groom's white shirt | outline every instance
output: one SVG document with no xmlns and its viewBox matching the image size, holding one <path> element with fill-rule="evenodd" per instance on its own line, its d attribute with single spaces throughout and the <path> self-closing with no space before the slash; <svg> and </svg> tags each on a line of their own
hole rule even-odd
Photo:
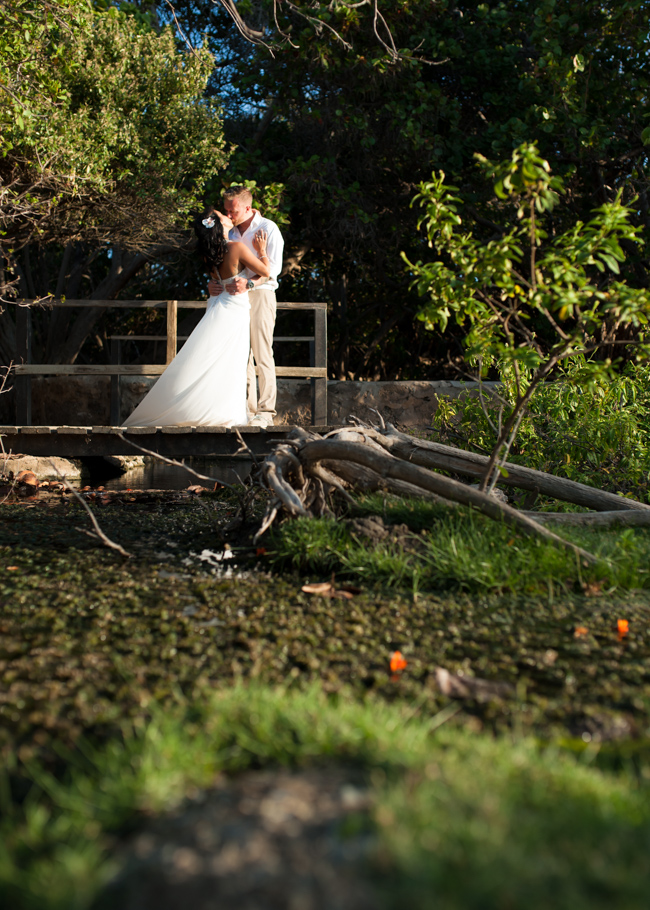
<svg viewBox="0 0 650 910">
<path fill-rule="evenodd" d="M 229 233 L 229 239 L 233 241 L 241 241 L 257 256 L 258 254 L 253 245 L 253 241 L 256 231 L 260 229 L 265 230 L 268 236 L 267 243 L 267 253 L 270 265 L 270 277 L 263 283 L 256 285 L 256 290 L 276 290 L 278 286 L 277 277 L 281 271 L 282 267 L 284 240 L 277 225 L 272 221 L 260 215 L 259 210 L 254 210 L 255 214 L 251 223 L 242 236 L 236 226 Z M 256 273 L 247 268 L 246 273 L 249 278 Z"/>
</svg>

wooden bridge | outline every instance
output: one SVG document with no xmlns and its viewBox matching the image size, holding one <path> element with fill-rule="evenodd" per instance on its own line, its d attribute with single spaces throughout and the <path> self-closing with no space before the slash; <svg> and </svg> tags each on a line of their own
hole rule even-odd
<svg viewBox="0 0 650 910">
<path fill-rule="evenodd" d="M 159 376 L 175 356 L 180 339 L 177 333 L 178 309 L 204 309 L 207 301 L 147 300 L 23 300 L 18 302 L 16 324 L 18 362 L 13 368 L 16 397 L 16 426 L 0 427 L 5 450 L 23 454 L 70 457 L 137 454 L 137 450 L 129 441 L 167 457 L 232 455 L 242 446 L 234 429 L 219 427 L 194 427 L 120 428 L 120 376 Z M 94 307 L 127 309 L 153 308 L 166 310 L 166 334 L 162 336 L 111 335 L 110 364 L 56 364 L 34 363 L 32 359 L 32 310 L 34 306 L 87 308 Z M 111 426 L 32 426 L 32 377 L 38 375 L 78 376 L 82 375 L 111 376 Z M 312 396 L 312 426 L 320 428 L 327 423 L 327 304 L 323 302 L 277 303 L 278 312 L 312 311 L 314 318 L 313 335 L 292 335 L 274 336 L 274 343 L 303 342 L 309 344 L 309 367 L 287 367 L 276 362 L 276 376 L 311 380 Z M 128 341 L 165 341 L 166 364 L 122 363 L 122 345 Z M 285 438 L 291 427 L 243 427 L 238 430 L 255 455 L 267 453 L 273 441 Z"/>
<path fill-rule="evenodd" d="M 273 443 L 283 441 L 291 430 L 291 426 L 225 428 L 221 427 L 146 427 L 142 428 L 58 426 L 0 426 L 0 434 L 5 453 L 44 456 L 79 457 L 142 454 L 141 449 L 172 458 L 183 458 L 191 456 L 212 457 L 233 457 L 241 448 L 241 439 L 254 455 L 262 456 L 268 453 Z M 316 432 L 323 433 L 331 427 L 312 427 Z"/>
</svg>

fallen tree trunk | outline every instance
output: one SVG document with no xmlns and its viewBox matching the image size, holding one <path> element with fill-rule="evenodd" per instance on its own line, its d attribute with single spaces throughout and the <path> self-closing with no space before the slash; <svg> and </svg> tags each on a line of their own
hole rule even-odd
<svg viewBox="0 0 650 910">
<path fill-rule="evenodd" d="M 602 528 L 615 527 L 650 527 L 650 512 L 630 511 L 612 511 L 608 512 L 574 513 L 540 512 L 529 512 L 521 513 L 527 515 L 536 522 L 541 524 L 552 523 L 557 523 L 565 525 Z"/>
<path fill-rule="evenodd" d="M 523 513 L 478 490 L 415 465 L 404 462 L 387 453 L 380 453 L 354 443 L 329 439 L 307 442 L 300 450 L 301 461 L 308 464 L 331 459 L 347 460 L 366 467 L 383 477 L 396 479 L 440 496 L 446 499 L 472 507 L 496 520 L 503 520 L 530 535 L 543 537 L 565 546 L 569 546 L 590 562 L 596 561 L 595 557 L 576 547 L 541 526 Z"/>
<path fill-rule="evenodd" d="M 393 481 L 409 485 L 417 493 L 421 491 L 441 497 L 445 500 L 470 506 L 496 520 L 502 520 L 524 532 L 570 549 L 588 564 L 598 562 L 596 557 L 555 534 L 523 513 L 478 490 L 417 465 L 406 463 L 383 449 L 375 438 L 371 439 L 361 430 L 341 430 L 324 438 L 298 429 L 290 435 L 285 443 L 279 444 L 262 464 L 262 481 L 278 498 L 270 505 L 256 539 L 269 527 L 281 507 L 292 516 L 323 514 L 328 510 L 327 501 L 328 488 L 344 488 L 334 473 L 336 463 L 351 464 L 369 470 L 386 481 Z"/>
<path fill-rule="evenodd" d="M 507 462 L 504 467 L 508 475 L 500 477 L 499 484 L 531 491 L 597 511 L 642 511 L 650 513 L 649 505 L 550 474 Z M 477 478 L 483 478 L 489 459 L 485 456 L 426 440 L 421 440 L 399 432 L 391 424 L 383 431 L 358 425 L 360 431 L 366 430 L 383 447 L 397 457 L 426 468 L 447 471 Z"/>
<path fill-rule="evenodd" d="M 262 535 L 282 510 L 293 516 L 316 516 L 331 512 L 329 505 L 330 494 L 336 490 L 349 499 L 349 488 L 366 491 L 381 489 L 405 496 L 417 496 L 450 506 L 467 505 L 496 520 L 503 521 L 523 532 L 571 549 L 586 563 L 596 563 L 597 558 L 545 527 L 546 522 L 602 527 L 620 526 L 650 526 L 650 506 L 544 473 L 508 464 L 506 483 L 594 509 L 595 513 L 535 513 L 520 511 L 473 487 L 438 473 L 434 468 L 480 477 L 488 461 L 487 457 L 407 436 L 391 426 L 370 427 L 353 418 L 354 426 L 338 429 L 322 437 L 312 431 L 296 428 L 264 461 L 261 471 L 262 483 L 277 496 L 270 506 L 255 539 Z"/>
<path fill-rule="evenodd" d="M 346 461 L 328 461 L 322 463 L 341 480 L 354 489 L 363 492 L 372 492 L 381 491 L 393 493 L 400 496 L 424 498 L 428 501 L 443 504 L 450 504 L 449 500 L 444 500 L 440 496 L 401 480 L 383 476 L 368 467 L 362 467 L 352 462 Z"/>
</svg>

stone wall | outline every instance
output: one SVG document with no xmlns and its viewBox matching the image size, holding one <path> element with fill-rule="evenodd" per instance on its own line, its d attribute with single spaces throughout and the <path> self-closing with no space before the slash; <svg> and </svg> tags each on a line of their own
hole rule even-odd
<svg viewBox="0 0 650 910">
<path fill-rule="evenodd" d="M 439 397 L 457 397 L 474 384 L 440 380 L 435 381 L 328 381 L 328 425 L 341 425 L 346 423 L 348 416 L 353 415 L 363 420 L 376 422 L 378 411 L 387 422 L 410 426 L 429 426 L 436 410 Z M 311 421 L 311 392 L 309 383 L 287 380 L 278 382 L 278 416 L 275 423 L 293 425 L 309 425 Z"/>
<path fill-rule="evenodd" d="M 350 414 L 373 422 L 379 411 L 386 421 L 408 426 L 429 426 L 440 397 L 454 398 L 474 388 L 476 384 L 441 380 L 437 381 L 388 381 L 384 382 L 328 381 L 328 425 L 343 425 Z M 81 426 L 108 425 L 110 412 L 110 381 L 109 377 L 35 377 L 32 382 L 32 424 L 37 425 L 77 425 Z M 311 424 L 311 391 L 309 381 L 280 379 L 278 383 L 277 425 L 306 425 Z M 122 420 L 130 413 L 154 382 L 153 378 L 125 378 L 121 380 Z M 15 423 L 13 393 L 0 396 L 0 421 L 7 426 Z"/>
</svg>

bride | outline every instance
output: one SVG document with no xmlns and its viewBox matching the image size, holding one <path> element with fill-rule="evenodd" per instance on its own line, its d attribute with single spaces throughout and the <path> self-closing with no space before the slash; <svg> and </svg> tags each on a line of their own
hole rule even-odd
<svg viewBox="0 0 650 910">
<path fill-rule="evenodd" d="M 250 306 L 247 292 L 231 295 L 224 289 L 219 295 L 208 298 L 205 314 L 180 351 L 149 392 L 124 423 L 123 427 L 150 426 L 223 426 L 246 425 L 248 421 L 246 405 L 246 378 L 250 344 Z M 269 261 L 266 253 L 267 235 L 263 230 L 258 231 L 253 242 L 258 258 L 241 242 L 228 242 L 228 233 L 232 226 L 231 220 L 217 211 L 211 211 L 206 218 L 197 218 L 195 225 L 199 252 L 212 278 L 219 280 L 221 284 L 243 275 L 245 267 L 260 276 L 269 277 Z"/>
</svg>

